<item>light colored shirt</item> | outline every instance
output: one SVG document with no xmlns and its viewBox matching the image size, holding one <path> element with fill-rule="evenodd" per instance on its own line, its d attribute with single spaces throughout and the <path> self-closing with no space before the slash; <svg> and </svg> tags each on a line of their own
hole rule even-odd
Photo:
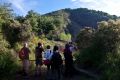
<svg viewBox="0 0 120 80">
<path fill-rule="evenodd" d="M 74 50 L 74 46 L 70 46 L 70 51 L 73 52 Z"/>
<path fill-rule="evenodd" d="M 44 54 L 44 58 L 50 60 L 53 54 L 52 50 L 50 49 L 46 49 Z"/>
</svg>

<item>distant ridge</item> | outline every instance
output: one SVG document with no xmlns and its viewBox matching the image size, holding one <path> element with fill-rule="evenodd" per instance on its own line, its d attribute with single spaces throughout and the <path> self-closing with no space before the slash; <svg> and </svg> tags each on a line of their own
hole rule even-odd
<svg viewBox="0 0 120 80">
<path fill-rule="evenodd" d="M 91 27 L 96 29 L 97 27 L 97 23 L 101 21 L 106 21 L 110 19 L 114 19 L 114 20 L 119 18 L 119 17 L 115 15 L 111 15 L 105 12 L 93 10 L 90 10 L 86 8 L 79 8 L 75 9 L 65 8 L 67 9 L 63 9 L 56 11 L 54 11 L 50 13 L 45 14 L 45 15 L 52 16 L 61 16 L 61 14 L 64 18 L 66 22 L 68 22 L 67 26 L 66 24 L 68 30 L 71 34 L 73 38 L 77 38 L 76 37 L 78 34 L 80 30 L 81 29 L 85 27 Z"/>
</svg>

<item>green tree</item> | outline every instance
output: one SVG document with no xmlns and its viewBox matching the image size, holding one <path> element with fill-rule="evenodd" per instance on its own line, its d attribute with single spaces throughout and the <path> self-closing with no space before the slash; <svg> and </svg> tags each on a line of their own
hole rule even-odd
<svg viewBox="0 0 120 80">
<path fill-rule="evenodd" d="M 95 31 L 95 30 L 89 27 L 85 27 L 85 28 L 80 30 L 80 32 L 77 37 L 76 42 L 79 49 L 89 48 L 87 47 L 91 46 L 93 37 L 94 37 Z"/>
<path fill-rule="evenodd" d="M 29 41 L 29 40 L 32 36 L 32 28 L 29 21 L 27 20 L 26 20 L 22 23 L 21 24 L 19 28 L 20 32 L 18 36 L 21 42 L 22 41 Z"/>
<path fill-rule="evenodd" d="M 27 12 L 29 13 L 26 15 L 26 19 L 28 19 L 29 20 L 32 27 L 32 29 L 34 32 L 38 32 L 39 31 L 38 20 L 40 16 L 41 15 L 37 13 L 32 10 Z"/>
<path fill-rule="evenodd" d="M 11 4 L 7 3 L 2 3 L 4 4 L 0 3 L 0 18 L 4 20 L 8 20 L 13 18 L 13 10 L 11 8 Z"/>
<path fill-rule="evenodd" d="M 120 79 L 119 74 L 120 68 L 119 64 L 120 66 L 120 53 L 119 55 L 120 51 L 120 25 L 119 20 L 113 21 L 115 20 L 108 20 L 110 21 L 105 22 L 107 21 L 103 21 L 97 24 L 99 25 L 99 26 L 97 30 L 96 30 L 94 35 L 92 39 L 92 43 L 89 47 L 84 49 L 80 49 L 80 53 L 78 57 L 77 55 L 77 60 L 79 64 L 80 64 L 84 67 L 90 68 L 94 68 L 94 70 L 96 70 L 100 72 L 101 72 L 102 78 L 102 80 L 104 79 L 105 80 L 118 80 Z"/>
<path fill-rule="evenodd" d="M 22 23 L 26 20 L 25 17 L 21 16 L 16 16 L 15 19 L 16 20 L 20 22 L 21 23 Z"/>
<path fill-rule="evenodd" d="M 6 51 L 9 45 L 5 38 L 4 33 L 2 29 L 4 27 L 3 24 L 4 24 L 11 19 L 13 19 L 13 10 L 11 8 L 11 4 L 7 3 L 0 3 L 0 52 L 2 52 Z"/>
<path fill-rule="evenodd" d="M 29 37 L 30 39 L 32 29 L 31 28 L 31 24 L 30 26 L 29 21 L 24 21 L 23 23 L 19 23 L 19 22 L 15 20 L 10 20 L 12 21 L 8 21 L 7 23 L 4 23 L 3 32 L 5 36 L 7 41 L 10 43 L 11 47 L 13 47 L 16 42 L 23 41 L 28 41 Z"/>
<path fill-rule="evenodd" d="M 54 23 L 53 22 L 53 18 L 51 17 L 43 16 L 39 18 L 38 23 L 40 25 L 38 25 L 40 29 L 38 30 L 41 31 L 41 28 L 44 34 L 48 34 L 50 31 L 55 29 Z"/>
</svg>

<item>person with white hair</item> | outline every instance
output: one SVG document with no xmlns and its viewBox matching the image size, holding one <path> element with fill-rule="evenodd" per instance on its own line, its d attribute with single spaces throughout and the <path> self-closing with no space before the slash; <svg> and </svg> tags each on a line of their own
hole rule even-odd
<svg viewBox="0 0 120 80">
<path fill-rule="evenodd" d="M 29 69 L 29 55 L 30 51 L 28 47 L 28 44 L 26 43 L 24 43 L 23 49 L 22 47 L 19 53 L 19 58 L 21 59 L 23 67 L 23 75 L 26 76 L 28 75 Z"/>
</svg>

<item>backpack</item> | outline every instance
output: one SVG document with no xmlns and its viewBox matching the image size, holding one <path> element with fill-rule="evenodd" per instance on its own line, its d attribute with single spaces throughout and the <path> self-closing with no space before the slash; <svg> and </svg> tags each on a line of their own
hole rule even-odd
<svg viewBox="0 0 120 80">
<path fill-rule="evenodd" d="M 37 58 L 42 58 L 42 52 L 44 51 L 43 48 L 40 48 L 36 47 L 36 52 Z"/>
<path fill-rule="evenodd" d="M 61 55 L 57 52 L 58 53 L 55 53 L 53 54 L 52 59 L 53 64 L 55 64 L 57 66 L 61 65 L 63 63 Z"/>
<path fill-rule="evenodd" d="M 24 51 L 22 48 L 19 52 L 19 57 L 22 61 L 23 60 L 25 56 Z"/>
<path fill-rule="evenodd" d="M 51 60 L 47 59 L 45 61 L 44 59 L 44 64 L 47 65 L 51 64 Z M 50 49 L 50 53 L 51 55 L 51 51 Z"/>
<path fill-rule="evenodd" d="M 51 54 L 47 57 L 49 57 L 49 60 L 51 60 L 52 55 L 51 57 L 52 52 L 51 49 L 49 53 Z"/>
</svg>

